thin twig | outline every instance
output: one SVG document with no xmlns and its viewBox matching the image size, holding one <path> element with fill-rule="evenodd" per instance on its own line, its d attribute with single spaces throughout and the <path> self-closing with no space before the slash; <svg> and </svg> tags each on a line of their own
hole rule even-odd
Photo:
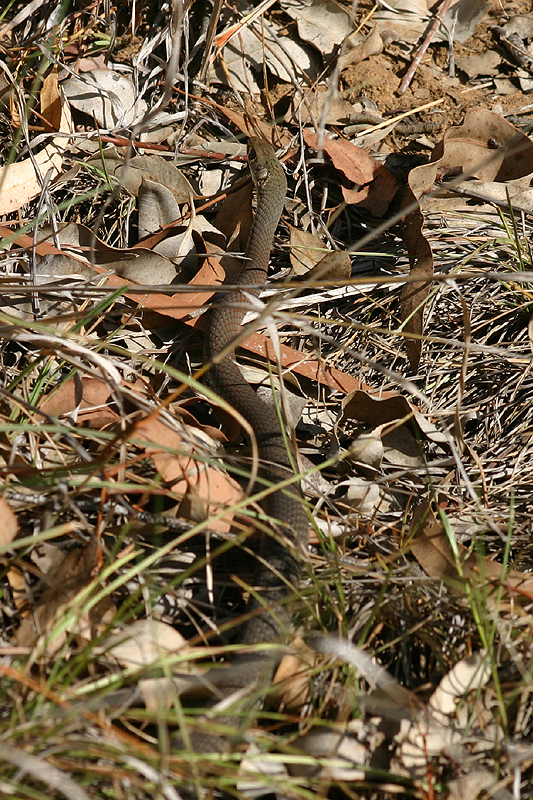
<svg viewBox="0 0 533 800">
<path fill-rule="evenodd" d="M 445 14 L 453 0 L 444 0 L 443 4 L 432 25 L 424 41 L 420 47 L 412 63 L 402 81 L 397 91 L 398 94 L 404 94 L 410 84 L 423 57 L 429 45 L 432 41 Z"/>
</svg>

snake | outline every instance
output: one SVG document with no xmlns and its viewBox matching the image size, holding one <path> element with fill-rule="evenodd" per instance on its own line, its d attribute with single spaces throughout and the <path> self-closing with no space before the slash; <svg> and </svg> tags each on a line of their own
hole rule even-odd
<svg viewBox="0 0 533 800">
<path fill-rule="evenodd" d="M 265 284 L 274 235 L 285 204 L 287 184 L 284 170 L 271 143 L 253 136 L 248 141 L 248 163 L 255 188 L 256 206 L 241 272 L 233 288 L 223 295 L 212 312 L 205 340 L 204 357 L 211 365 L 206 377 L 208 385 L 249 423 L 258 446 L 260 488 L 273 487 L 261 502 L 265 519 L 260 527 L 261 543 L 257 554 L 252 595 L 247 608 L 247 617 L 237 641 L 245 646 L 282 643 L 288 638 L 291 625 L 291 614 L 288 602 L 301 576 L 303 555 L 308 542 L 308 519 L 299 486 L 294 482 L 284 488 L 276 488 L 281 482 L 294 477 L 295 453 L 283 432 L 277 410 L 263 401 L 245 379 L 236 361 L 234 348 L 251 295 L 259 296 L 258 286 Z M 228 750 L 235 744 L 246 725 L 251 723 L 257 708 L 257 698 L 270 684 L 280 656 L 279 648 L 274 647 L 241 653 L 230 658 L 229 670 L 212 669 L 204 678 L 215 685 L 218 700 L 239 692 L 248 697 L 241 705 L 237 717 L 230 713 L 215 718 L 232 731 L 231 736 L 192 732 L 190 739 L 194 750 Z"/>
</svg>

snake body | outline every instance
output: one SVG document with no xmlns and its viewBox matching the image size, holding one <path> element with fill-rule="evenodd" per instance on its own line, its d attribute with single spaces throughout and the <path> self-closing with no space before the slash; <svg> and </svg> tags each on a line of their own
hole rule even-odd
<svg viewBox="0 0 533 800">
<path fill-rule="evenodd" d="M 262 482 L 274 487 L 295 473 L 275 408 L 265 404 L 247 382 L 237 364 L 231 346 L 240 332 L 249 293 L 258 295 L 258 290 L 247 288 L 265 283 L 273 238 L 284 206 L 286 191 L 285 174 L 272 146 L 263 140 L 251 138 L 248 147 L 249 163 L 256 190 L 256 210 L 246 250 L 243 268 L 236 285 L 240 287 L 226 294 L 213 312 L 206 336 L 205 358 L 213 363 L 208 372 L 208 384 L 249 422 L 257 442 Z M 262 501 L 262 507 L 268 519 L 269 534 L 263 535 L 254 578 L 254 596 L 249 604 L 250 614 L 238 641 L 246 645 L 282 642 L 290 626 L 290 614 L 286 602 L 301 575 L 301 559 L 298 553 L 307 545 L 308 523 L 299 488 L 293 484 L 289 488 L 274 490 Z M 218 670 L 218 678 L 213 677 L 220 697 L 229 696 L 233 691 L 257 688 L 258 679 L 265 687 L 271 678 L 278 659 L 274 649 L 260 653 L 242 654 L 232 659 L 229 670 Z M 223 737 L 200 734 L 193 743 L 195 749 L 226 749 L 228 745 Z M 223 723 L 238 727 L 240 721 L 226 716 Z M 227 350 L 229 354 L 217 361 L 217 355 Z"/>
</svg>

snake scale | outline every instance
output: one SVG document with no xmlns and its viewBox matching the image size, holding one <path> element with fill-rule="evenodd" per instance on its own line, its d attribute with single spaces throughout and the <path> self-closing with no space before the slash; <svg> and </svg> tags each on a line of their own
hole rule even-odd
<svg viewBox="0 0 533 800">
<path fill-rule="evenodd" d="M 237 288 L 225 294 L 213 312 L 206 336 L 205 357 L 212 364 L 207 374 L 208 385 L 248 421 L 256 438 L 260 464 L 261 489 L 266 484 L 273 487 L 295 474 L 275 408 L 265 404 L 245 379 L 237 364 L 231 347 L 239 333 L 250 294 L 259 295 L 257 289 L 249 288 L 265 283 L 273 239 L 284 205 L 287 185 L 284 171 L 271 144 L 257 138 L 250 138 L 248 146 L 248 159 L 256 193 L 256 209 L 241 273 L 236 283 Z M 268 521 L 269 534 L 263 533 L 254 576 L 254 595 L 248 605 L 249 616 L 238 639 L 244 645 L 280 643 L 287 638 L 291 619 L 287 603 L 301 575 L 301 554 L 308 541 L 308 521 L 299 488 L 293 484 L 288 488 L 274 490 L 265 497 L 261 504 Z M 236 691 L 247 696 L 235 717 L 230 711 L 215 720 L 232 731 L 228 736 L 192 731 L 189 739 L 195 751 L 228 750 L 256 714 L 258 693 L 268 687 L 279 657 L 276 648 L 231 657 L 230 669 L 210 671 L 205 678 L 215 685 L 218 699 L 228 698 Z M 217 356 L 225 351 L 230 353 L 218 360 Z"/>
</svg>

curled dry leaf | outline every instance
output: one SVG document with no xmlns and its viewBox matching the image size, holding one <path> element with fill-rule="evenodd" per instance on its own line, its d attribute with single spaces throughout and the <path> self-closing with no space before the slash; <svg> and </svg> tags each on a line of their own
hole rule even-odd
<svg viewBox="0 0 533 800">
<path fill-rule="evenodd" d="M 423 308 L 429 294 L 434 267 L 431 248 L 423 233 L 423 217 L 418 204 L 433 187 L 438 175 L 442 178 L 462 176 L 490 181 L 508 181 L 533 173 L 533 145 L 530 140 L 498 114 L 478 108 L 467 114 L 462 125 L 450 128 L 434 149 L 430 163 L 413 169 L 409 176 L 409 188 L 404 197 L 402 205 L 408 212 L 403 222 L 401 231 L 409 256 L 411 266 L 410 275 L 411 281 L 401 289 L 401 315 L 405 332 L 415 336 L 405 342 L 410 363 L 414 371 L 418 366 L 421 353 L 423 325 Z"/>
<path fill-rule="evenodd" d="M 143 179 L 149 180 L 168 188 L 178 204 L 188 203 L 198 197 L 191 184 L 179 169 L 165 158 L 155 155 L 143 155 L 135 156 L 128 161 L 122 153 L 113 147 L 97 155 L 93 156 L 86 162 L 104 173 L 117 179 L 122 186 L 133 195 L 137 196 Z"/>
<path fill-rule="evenodd" d="M 342 193 L 346 203 L 360 206 L 369 210 L 374 216 L 381 217 L 387 210 L 397 191 L 397 182 L 388 169 L 373 158 L 368 152 L 346 140 L 335 140 L 325 137 L 322 143 L 324 152 L 330 157 L 335 168 L 344 175 L 346 179 L 353 184 L 355 188 L 341 187 Z M 317 151 L 319 144 L 319 138 L 313 131 L 304 130 L 304 139 L 307 145 Z"/>
<path fill-rule="evenodd" d="M 432 0 L 387 0 L 372 17 L 377 26 L 379 31 L 388 36 L 394 35 L 395 40 L 415 43 L 425 33 L 430 17 L 429 7 L 433 5 Z"/>
<path fill-rule="evenodd" d="M 116 421 L 120 416 L 115 409 L 111 406 L 113 394 L 109 385 L 100 379 L 84 376 L 79 379 L 72 378 L 62 384 L 54 391 L 40 402 L 39 408 L 46 413 L 56 417 L 60 417 L 66 414 L 75 415 L 77 423 L 82 427 L 93 428 L 99 430 L 104 426 Z"/>
<path fill-rule="evenodd" d="M 144 247 L 126 248 L 115 248 L 108 245 L 93 234 L 91 230 L 81 223 L 72 222 L 60 227 L 57 234 L 65 252 L 57 255 L 50 255 L 46 262 L 46 273 L 54 275 L 61 274 L 69 274 L 70 269 L 80 272 L 78 262 L 69 267 L 69 262 L 65 260 L 67 254 L 83 256 L 91 267 L 99 267 L 100 272 L 112 271 L 121 276 L 136 283 L 148 285 L 173 283 L 178 273 L 178 268 L 171 260 Z"/>
<path fill-rule="evenodd" d="M 384 45 L 384 37 L 376 24 L 367 36 L 361 41 L 354 42 L 349 36 L 344 42 L 339 57 L 339 70 L 341 71 L 349 66 L 360 63 L 373 55 L 379 54 L 383 51 Z M 388 35 L 387 39 L 391 38 Z"/>
<path fill-rule="evenodd" d="M 27 158 L 19 162 L 0 168 L 0 214 L 8 214 L 17 210 L 40 194 L 44 178 L 54 179 L 60 174 L 63 163 L 63 156 L 68 140 L 68 136 L 56 136 L 41 150 L 34 154 L 33 158 Z M 73 130 L 72 122 L 67 104 L 63 102 L 61 113 L 59 127 L 60 132 L 70 134 Z"/>
<path fill-rule="evenodd" d="M 371 745 L 368 735 L 370 725 L 367 720 L 352 720 L 347 729 L 358 731 L 357 739 L 361 742 L 366 733 L 368 743 L 359 755 L 359 763 L 367 763 L 371 750 L 376 758 L 379 752 L 384 759 L 379 762 L 387 765 L 392 753 L 391 742 L 397 747 L 390 770 L 419 779 L 427 776 L 428 759 L 445 754 L 447 747 L 454 746 L 453 756 L 455 761 L 463 754 L 463 744 L 466 734 L 473 736 L 471 719 L 468 714 L 463 723 L 453 717 L 467 694 L 484 686 L 491 674 L 485 656 L 481 653 L 458 663 L 443 680 L 432 696 L 432 701 L 427 706 L 415 695 L 406 689 L 363 650 L 345 640 L 327 636 L 314 636 L 311 643 L 318 652 L 334 655 L 339 659 L 354 666 L 373 688 L 370 694 L 359 696 L 358 701 L 366 712 L 379 719 L 379 731 L 389 739 L 385 743 L 382 738 Z M 316 756 L 339 755 L 351 760 L 350 749 L 341 748 L 342 737 L 318 736 L 300 740 L 303 749 Z M 494 743 L 480 735 L 475 737 L 480 747 L 494 748 Z M 319 748 L 328 745 L 329 753 Z"/>
<path fill-rule="evenodd" d="M 76 596 L 88 585 L 98 564 L 98 544 L 95 537 L 88 544 L 69 553 L 44 578 L 47 587 L 38 601 L 23 620 L 14 637 L 14 645 L 32 647 L 39 638 L 52 632 L 55 626 L 59 624 L 68 609 L 75 607 Z M 61 648 L 67 638 L 67 629 L 62 625 L 57 633 L 46 641 L 45 649 L 48 654 L 53 654 Z M 73 633 L 78 633 L 81 627 L 87 628 L 87 623 L 82 620 L 80 611 L 77 619 L 69 629 Z"/>
<path fill-rule="evenodd" d="M 191 453 L 190 437 L 182 434 L 175 428 L 171 428 L 159 420 L 149 417 L 141 422 L 136 428 L 135 439 L 140 441 L 147 453 L 151 457 L 155 467 L 172 492 L 182 497 L 180 504 L 180 512 L 184 517 L 199 522 L 210 518 L 210 529 L 221 532 L 228 532 L 231 527 L 231 519 L 227 517 L 215 520 L 214 516 L 229 508 L 241 499 L 242 491 L 238 483 L 225 473 L 211 466 L 203 459 L 196 459 Z M 216 449 L 217 444 L 211 441 L 210 446 L 211 450 Z M 200 436 L 200 431 L 196 431 L 196 435 Z"/>
<path fill-rule="evenodd" d="M 354 476 L 349 479 L 338 484 L 338 488 L 342 487 L 345 491 L 342 497 L 342 502 L 354 510 L 366 522 L 375 518 L 378 512 L 384 513 L 387 510 L 388 504 L 385 498 L 385 492 L 376 484 L 359 477 Z M 350 519 L 351 523 L 355 526 L 355 520 Z"/>
<path fill-rule="evenodd" d="M 6 548 L 16 537 L 18 530 L 18 523 L 16 515 L 13 511 L 8 503 L 5 499 L 0 497 L 0 548 Z"/>
<path fill-rule="evenodd" d="M 229 81 L 232 88 L 251 96 L 260 94 L 257 76 L 262 74 L 265 67 L 281 81 L 289 83 L 295 76 L 296 72 L 302 71 L 314 80 L 318 74 L 318 61 L 310 51 L 299 42 L 283 34 L 283 29 L 280 25 L 264 20 L 262 24 L 254 23 L 241 28 L 238 35 L 233 37 L 224 47 L 219 58 L 209 70 L 208 80 L 227 85 Z"/>
<path fill-rule="evenodd" d="M 453 549 L 442 521 L 428 504 L 423 504 L 415 510 L 411 530 L 415 535 L 410 544 L 412 553 L 429 576 L 442 580 L 451 591 L 461 595 L 466 593 L 468 584 L 484 588 L 487 593 L 487 604 L 495 604 L 497 597 L 496 592 L 500 586 L 504 590 L 500 603 L 511 596 L 515 601 L 530 602 L 533 597 L 533 575 L 513 569 L 506 569 L 504 565 L 476 552 L 471 553 L 460 542 L 454 542 Z"/>
<path fill-rule="evenodd" d="M 413 418 L 414 410 L 403 396 L 398 394 L 386 398 L 374 397 L 365 391 L 357 390 L 345 396 L 342 404 L 343 410 L 342 420 L 351 419 L 358 420 L 374 427 L 401 420 L 406 422 Z"/>
<path fill-rule="evenodd" d="M 467 693 L 481 689 L 489 681 L 491 674 L 491 665 L 486 653 L 480 652 L 460 660 L 444 677 L 429 699 L 428 704 L 432 711 L 440 715 L 451 715 L 455 713 L 460 701 Z"/>
<path fill-rule="evenodd" d="M 355 419 L 372 426 L 372 431 L 357 438 L 353 443 L 351 449 L 356 459 L 371 467 L 378 467 L 382 458 L 394 465 L 409 468 L 417 468 L 424 465 L 423 455 L 416 437 L 421 432 L 417 421 L 422 415 L 415 416 L 415 412 L 406 399 L 400 395 L 387 398 L 376 398 L 365 392 L 359 390 L 348 395 L 343 402 L 343 419 Z"/>
<path fill-rule="evenodd" d="M 165 657 L 182 649 L 187 642 L 172 626 L 157 620 L 143 619 L 127 625 L 122 631 L 109 635 L 102 643 L 98 650 L 114 658 L 124 667 L 140 667 L 163 661 Z"/>
<path fill-rule="evenodd" d="M 282 706 L 284 710 L 293 713 L 299 711 L 308 700 L 309 692 L 309 680 L 310 672 L 316 664 L 316 653 L 301 640 L 297 640 L 294 644 L 297 652 L 289 653 L 283 657 L 276 671 L 273 682 L 273 691 L 276 704 Z"/>
<path fill-rule="evenodd" d="M 138 230 L 139 238 L 146 236 L 165 226 L 169 225 L 181 217 L 180 207 L 172 192 L 162 184 L 144 177 L 139 187 Z"/>
<path fill-rule="evenodd" d="M 331 0 L 312 0 L 308 3 L 303 0 L 284 0 L 283 9 L 290 17 L 296 20 L 300 38 L 314 46 L 325 57 L 331 55 L 337 46 L 341 44 L 354 30 L 354 24 L 348 13 Z"/>
<path fill-rule="evenodd" d="M 62 83 L 63 90 L 71 105 L 78 110 L 95 119 L 99 127 L 110 130 L 130 127 L 140 120 L 147 110 L 147 105 L 145 101 L 137 96 L 136 88 L 129 77 L 109 69 L 94 69 L 89 73 L 85 73 L 81 76 L 72 76 Z"/>
</svg>

